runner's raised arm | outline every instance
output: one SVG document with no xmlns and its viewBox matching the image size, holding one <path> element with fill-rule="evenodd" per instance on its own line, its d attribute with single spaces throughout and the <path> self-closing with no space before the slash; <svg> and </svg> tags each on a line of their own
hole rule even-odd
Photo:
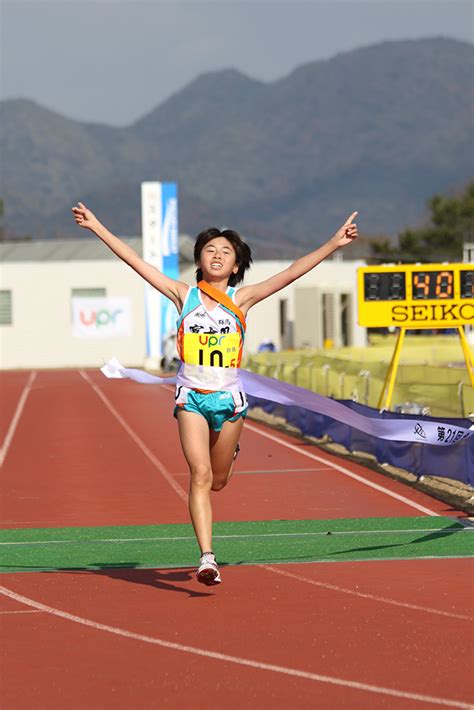
<svg viewBox="0 0 474 710">
<path fill-rule="evenodd" d="M 353 212 L 346 221 L 326 243 L 314 251 L 296 260 L 286 269 L 259 283 L 240 288 L 236 297 L 239 306 L 247 312 L 249 308 L 290 284 L 314 268 L 338 249 L 352 242 L 358 235 L 357 225 L 353 222 L 358 212 Z"/>
<path fill-rule="evenodd" d="M 188 289 L 187 284 L 173 279 L 165 275 L 155 267 L 145 261 L 130 247 L 119 238 L 110 232 L 83 203 L 79 202 L 72 210 L 77 225 L 90 230 L 110 248 L 112 252 L 133 269 L 144 279 L 161 293 L 172 301 L 180 311 Z"/>
</svg>

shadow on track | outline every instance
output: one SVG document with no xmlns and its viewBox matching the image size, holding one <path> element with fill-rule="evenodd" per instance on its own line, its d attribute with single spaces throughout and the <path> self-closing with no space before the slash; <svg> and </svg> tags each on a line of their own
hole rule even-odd
<svg viewBox="0 0 474 710">
<path fill-rule="evenodd" d="M 408 547 L 412 545 L 420 544 L 448 537 L 456 533 L 468 534 L 468 530 L 456 523 L 441 530 L 430 533 L 409 541 L 389 544 L 366 546 L 352 548 L 348 548 L 327 554 L 334 555 L 346 554 L 350 552 L 365 551 L 374 550 L 397 547 Z"/>
<path fill-rule="evenodd" d="M 194 574 L 192 570 L 181 569 L 165 571 L 156 569 L 142 569 L 137 567 L 136 563 L 129 563 L 115 567 L 109 564 L 101 562 L 97 562 L 90 565 L 99 569 L 69 570 L 65 570 L 64 573 L 89 574 L 107 576 L 113 579 L 118 579 L 135 584 L 141 584 L 153 587 L 164 591 L 184 593 L 193 598 L 213 596 L 210 592 L 200 592 L 187 587 L 175 584 L 175 582 L 185 582 L 193 580 Z"/>
<path fill-rule="evenodd" d="M 165 570 L 140 568 L 136 563 L 125 563 L 115 566 L 109 563 L 97 562 L 91 564 L 92 568 L 64 568 L 48 569 L 43 567 L 36 569 L 31 566 L 15 566 L 15 571 L 35 571 L 46 574 L 66 574 L 99 575 L 121 580 L 136 584 L 147 585 L 164 591 L 184 593 L 193 598 L 213 596 L 213 593 L 197 591 L 188 587 L 175 584 L 175 582 L 186 582 L 194 580 L 194 571 L 186 569 Z M 7 572 L 14 572 L 10 568 Z"/>
</svg>

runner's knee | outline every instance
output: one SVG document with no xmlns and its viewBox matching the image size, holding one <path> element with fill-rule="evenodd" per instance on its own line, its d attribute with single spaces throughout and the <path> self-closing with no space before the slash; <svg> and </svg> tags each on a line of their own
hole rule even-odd
<svg viewBox="0 0 474 710">
<path fill-rule="evenodd" d="M 211 489 L 216 492 L 222 490 L 226 486 L 229 481 L 231 471 L 230 470 L 223 473 L 214 474 L 213 476 Z"/>
<path fill-rule="evenodd" d="M 211 486 L 212 482 L 212 471 L 210 466 L 206 464 L 198 464 L 191 467 L 191 485 L 198 488 L 207 488 Z"/>
</svg>

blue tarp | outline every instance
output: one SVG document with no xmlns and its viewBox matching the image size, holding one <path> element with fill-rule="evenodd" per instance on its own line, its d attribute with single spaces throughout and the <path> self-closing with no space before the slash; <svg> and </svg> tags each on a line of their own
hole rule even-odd
<svg viewBox="0 0 474 710">
<path fill-rule="evenodd" d="M 267 412 L 283 418 L 290 424 L 298 428 L 303 434 L 320 438 L 327 435 L 335 442 L 345 446 L 349 451 L 361 451 L 373 454 L 380 463 L 387 463 L 404 469 L 418 476 L 424 475 L 441 476 L 454 479 L 470 485 L 474 485 L 474 436 L 450 446 L 439 446 L 417 443 L 392 441 L 373 437 L 328 417 L 296 406 L 286 406 L 248 395 L 249 407 L 260 407 Z M 381 412 L 370 407 L 348 400 L 336 400 L 367 417 L 421 420 L 419 415 L 398 414 L 393 412 Z M 469 419 L 423 417 L 423 420 L 469 428 L 472 423 Z"/>
</svg>

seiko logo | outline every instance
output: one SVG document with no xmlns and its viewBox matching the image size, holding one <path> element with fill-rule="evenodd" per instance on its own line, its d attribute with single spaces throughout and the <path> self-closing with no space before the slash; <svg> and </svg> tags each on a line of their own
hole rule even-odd
<svg viewBox="0 0 474 710">
<path fill-rule="evenodd" d="M 459 320 L 470 321 L 474 322 L 474 303 L 466 303 L 460 305 L 456 303 L 452 304 L 425 304 L 405 306 L 400 305 L 392 307 L 392 320 L 397 323 L 402 323 L 406 321 L 414 322 L 435 321 L 446 323 L 455 322 Z"/>
</svg>

